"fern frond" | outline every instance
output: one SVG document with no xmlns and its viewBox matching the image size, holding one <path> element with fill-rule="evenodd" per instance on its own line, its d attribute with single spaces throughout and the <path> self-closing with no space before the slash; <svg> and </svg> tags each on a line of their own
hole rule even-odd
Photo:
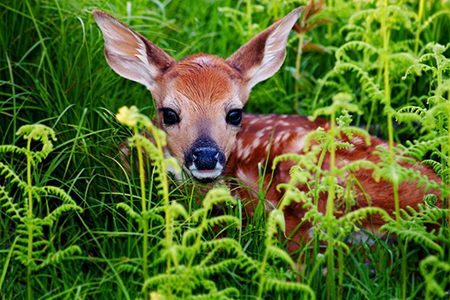
<svg viewBox="0 0 450 300">
<path fill-rule="evenodd" d="M 40 162 L 47 157 L 49 153 L 53 150 L 53 145 L 51 140 L 56 141 L 55 131 L 51 128 L 42 124 L 33 124 L 31 125 L 25 125 L 20 127 L 16 134 L 19 135 L 23 134 L 24 139 L 30 139 L 42 142 L 42 149 L 33 153 L 33 163 Z"/>
<path fill-rule="evenodd" d="M 413 122 L 413 121 L 422 123 L 423 121 L 423 117 L 424 117 L 426 113 L 426 109 L 423 108 L 418 106 L 405 106 L 397 111 L 394 115 L 394 116 L 400 124 L 401 123 L 408 122 Z"/>
<path fill-rule="evenodd" d="M 274 210 L 270 212 L 266 226 L 266 236 L 268 237 L 266 240 L 266 246 L 269 246 L 271 243 L 271 237 L 274 236 L 278 227 L 284 233 L 286 229 L 285 222 L 284 214 L 282 210 L 274 209 Z"/>
<path fill-rule="evenodd" d="M 44 186 L 43 188 L 42 186 L 42 191 L 46 194 L 51 194 L 59 197 L 63 202 L 67 204 L 76 205 L 76 203 L 69 194 L 68 195 L 65 191 L 58 187 L 52 186 Z"/>
<path fill-rule="evenodd" d="M 220 216 L 214 217 L 208 219 L 207 222 L 208 225 L 212 228 L 212 227 L 221 223 L 232 224 L 239 226 L 240 222 L 238 218 L 234 216 L 228 215 L 224 215 Z"/>
<path fill-rule="evenodd" d="M 443 249 L 440 243 L 443 232 L 440 231 L 437 235 L 435 230 L 429 231 L 427 227 L 430 224 L 434 224 L 439 225 L 442 219 L 444 219 L 449 211 L 423 204 L 419 204 L 416 210 L 410 207 L 409 206 L 406 210 L 402 209 L 400 215 L 400 228 L 394 220 L 391 220 L 380 228 L 380 230 L 386 230 L 399 236 L 405 239 L 409 239 L 424 247 L 438 252 L 442 255 Z"/>
<path fill-rule="evenodd" d="M 430 25 L 435 23 L 438 18 L 445 16 L 449 17 L 450 15 L 450 11 L 446 10 L 442 10 L 437 12 L 432 15 L 425 21 L 421 27 L 421 31 L 423 31 L 427 30 Z"/>
<path fill-rule="evenodd" d="M 170 212 L 171 217 L 175 219 L 176 218 L 181 215 L 184 219 L 188 219 L 189 217 L 189 216 L 184 206 L 183 206 L 175 201 L 172 201 L 168 208 Z"/>
<path fill-rule="evenodd" d="M 225 188 L 215 188 L 211 190 L 207 193 L 207 194 L 203 201 L 203 207 L 208 211 L 214 206 L 221 203 L 228 202 L 234 204 L 238 203 L 236 201 L 231 195 L 229 190 Z"/>
<path fill-rule="evenodd" d="M 421 261 L 419 265 L 421 274 L 425 279 L 426 289 L 429 295 L 436 294 L 440 297 L 444 297 L 449 294 L 447 293 L 445 287 L 448 283 L 450 279 L 450 265 L 448 262 L 442 261 L 437 257 L 432 254 Z M 436 276 L 439 273 L 443 273 L 447 275 L 442 276 L 443 280 L 440 284 L 436 280 Z"/>
<path fill-rule="evenodd" d="M 371 76 L 365 71 L 358 66 L 352 63 L 337 63 L 335 66 L 334 71 L 339 74 L 346 72 L 350 72 L 355 73 L 360 82 L 365 85 L 365 90 L 370 98 L 373 100 L 382 101 L 384 100 L 384 95 L 382 91 L 377 84 L 373 81 Z"/>
<path fill-rule="evenodd" d="M 352 61 L 349 57 L 346 53 L 346 52 L 351 51 L 364 51 L 369 55 L 378 55 L 378 49 L 368 43 L 360 41 L 351 41 L 346 43 L 339 48 L 338 49 L 335 54 L 336 59 L 338 62 L 342 62 L 345 58 L 346 61 Z"/>
<path fill-rule="evenodd" d="M 211 261 L 213 261 L 220 251 L 220 249 L 218 248 L 214 248 L 203 258 L 199 264 L 199 265 L 204 266 L 205 266 L 210 263 L 214 263 Z"/>
<path fill-rule="evenodd" d="M 410 183 L 417 181 L 417 187 L 419 188 L 423 186 L 425 192 L 431 189 L 437 190 L 441 190 L 441 185 L 432 180 L 430 180 L 427 176 L 422 174 L 419 170 L 410 168 L 406 168 L 402 167 L 403 173 L 405 177 L 409 179 Z"/>
<path fill-rule="evenodd" d="M 117 270 L 119 273 L 124 272 L 128 273 L 135 274 L 142 272 L 142 269 L 138 266 L 137 266 L 130 264 L 126 263 L 124 264 L 120 264 L 122 265 L 118 266 Z"/>
<path fill-rule="evenodd" d="M 400 209 L 401 216 L 403 220 L 415 223 L 420 223 L 433 224 L 437 225 L 441 224 L 441 220 L 445 218 L 447 213 L 450 212 L 448 209 L 442 209 L 434 206 L 430 206 L 425 204 L 419 203 L 417 209 L 412 209 L 414 208 L 408 206 L 406 209 Z"/>
<path fill-rule="evenodd" d="M 200 300 L 202 299 L 207 300 L 211 299 L 226 300 L 238 299 L 240 294 L 238 290 L 233 287 L 229 287 L 219 291 L 215 290 L 207 294 L 197 295 L 191 295 L 186 299 Z"/>
<path fill-rule="evenodd" d="M 390 5 L 389 4 L 388 9 L 389 14 L 392 14 L 393 19 L 397 24 L 401 24 L 403 29 L 404 28 L 410 30 L 412 29 L 411 22 L 414 19 L 415 15 L 412 11 L 408 10 L 405 10 L 404 8 L 397 5 Z"/>
<path fill-rule="evenodd" d="M 305 294 L 309 295 L 310 299 L 315 299 L 315 295 L 313 290 L 307 285 L 295 282 L 290 282 L 282 281 L 275 279 L 266 279 L 264 283 L 264 289 L 267 290 L 271 289 L 276 291 L 279 292 L 284 291 L 297 292 L 296 297 L 300 298 L 300 296 Z"/>
<path fill-rule="evenodd" d="M 18 147 L 14 145 L 0 145 L 0 153 L 6 153 L 23 154 L 27 154 L 28 152 L 26 149 Z"/>
<path fill-rule="evenodd" d="M 182 275 L 172 274 L 159 274 L 151 277 L 146 280 L 143 285 L 143 289 L 147 289 L 150 287 L 156 287 L 160 285 L 165 285 L 168 283 L 173 284 L 177 283 L 182 282 L 183 278 Z"/>
<path fill-rule="evenodd" d="M 139 213 L 135 212 L 128 204 L 124 203 L 120 203 L 115 206 L 118 208 L 120 208 L 124 210 L 128 216 L 129 216 L 135 220 L 139 222 L 141 222 L 140 221 L 142 217 Z"/>
<path fill-rule="evenodd" d="M 425 156 L 427 152 L 433 150 L 439 145 L 445 142 L 446 137 L 436 137 L 436 138 L 429 140 L 422 141 L 418 141 L 416 140 L 412 142 L 408 141 L 406 141 L 406 147 L 400 144 L 398 146 L 399 149 L 403 150 L 403 155 L 406 156 L 414 157 L 418 159 L 420 159 Z"/>
<path fill-rule="evenodd" d="M 229 271 L 229 269 L 234 269 L 240 262 L 240 260 L 236 259 L 227 259 L 207 266 L 205 265 L 197 265 L 193 268 L 194 274 L 195 274 L 200 277 L 211 276 L 215 274 L 221 273 Z"/>
<path fill-rule="evenodd" d="M 350 173 L 354 173 L 361 169 L 372 170 L 376 171 L 374 173 L 376 174 L 379 170 L 379 169 L 378 165 L 370 161 L 366 160 L 355 160 L 357 161 L 352 161 L 344 165 L 339 171 L 340 174 Z M 379 182 L 379 178 L 375 177 L 374 179 Z"/>
<path fill-rule="evenodd" d="M 82 208 L 75 204 L 64 204 L 59 206 L 55 209 L 43 219 L 43 221 L 49 225 L 53 223 L 59 216 L 65 212 L 71 211 L 72 210 L 77 211 L 81 213 L 83 211 Z M 46 222 L 51 222 L 49 223 Z"/>
<path fill-rule="evenodd" d="M 228 253 L 234 253 L 238 255 L 239 256 L 244 255 L 241 245 L 235 240 L 230 238 L 224 238 L 220 239 L 214 240 L 204 242 L 200 244 L 201 248 L 213 249 L 218 248 L 225 250 Z"/>
<path fill-rule="evenodd" d="M 183 234 L 182 239 L 182 246 L 187 247 L 188 247 L 188 242 L 195 239 L 201 231 L 199 231 L 201 230 L 197 227 L 193 228 L 190 228 L 186 230 Z"/>
<path fill-rule="evenodd" d="M 435 173 L 442 177 L 441 173 L 442 169 L 442 165 L 441 163 L 434 160 L 428 159 L 426 160 L 422 160 L 422 164 L 424 164 L 428 165 L 432 167 Z"/>
<path fill-rule="evenodd" d="M 0 202 L 5 200 L 5 203 L 1 206 L 7 208 L 6 213 L 10 215 L 12 219 L 21 219 L 21 214 L 25 212 L 25 210 L 20 208 L 18 204 L 19 203 L 14 203 L 12 198 L 8 196 L 10 195 L 9 194 L 4 187 L 0 185 Z"/>
<path fill-rule="evenodd" d="M 366 219 L 370 215 L 378 214 L 386 221 L 392 220 L 388 213 L 384 210 L 380 208 L 376 207 L 363 207 L 365 208 L 360 208 L 354 211 L 349 212 L 337 220 L 337 224 L 338 224 L 340 229 L 347 233 L 354 230 L 356 224 L 360 224 L 361 221 Z"/>
<path fill-rule="evenodd" d="M 433 241 L 434 237 L 426 231 L 417 231 L 417 229 L 413 231 L 409 228 L 398 228 L 395 222 L 391 222 L 384 225 L 380 228 L 380 232 L 381 231 L 385 230 L 398 236 L 405 240 L 408 239 L 413 241 L 422 247 L 430 249 L 439 252 L 442 256 L 443 252 L 443 248 L 437 243 Z"/>
<path fill-rule="evenodd" d="M 371 137 L 367 131 L 361 128 L 355 127 L 347 127 L 346 125 L 346 127 L 339 129 L 349 138 L 350 142 L 352 140 L 354 136 L 356 136 L 363 139 L 367 145 L 371 146 Z"/>
<path fill-rule="evenodd" d="M 159 222 L 161 224 L 163 224 L 165 221 L 164 217 L 156 213 L 154 209 L 147 211 L 142 212 L 142 218 L 145 220 L 151 220 Z"/>
<path fill-rule="evenodd" d="M 402 53 L 398 53 L 390 54 L 389 56 L 389 60 L 390 68 L 392 76 L 396 78 L 401 77 L 400 75 L 405 73 L 405 72 L 409 67 L 410 66 L 416 62 L 415 58 L 412 54 L 403 52 Z"/>
<path fill-rule="evenodd" d="M 275 246 L 271 245 L 270 245 L 266 247 L 266 251 L 268 252 L 269 257 L 276 257 L 282 260 L 291 266 L 292 269 L 295 269 L 295 264 L 290 255 L 285 251 Z"/>
<path fill-rule="evenodd" d="M 0 162 L 0 175 L 3 175 L 5 179 L 13 178 L 9 181 L 12 183 L 16 183 L 21 186 L 27 186 L 27 183 L 20 178 L 10 167 Z"/>
<path fill-rule="evenodd" d="M 76 245 L 72 245 L 63 250 L 58 251 L 47 256 L 47 258 L 39 265 L 39 269 L 40 269 L 48 265 L 52 265 L 61 262 L 69 257 L 74 255 L 78 253 L 78 254 L 82 254 L 82 253 L 81 249 L 77 246 Z"/>
</svg>

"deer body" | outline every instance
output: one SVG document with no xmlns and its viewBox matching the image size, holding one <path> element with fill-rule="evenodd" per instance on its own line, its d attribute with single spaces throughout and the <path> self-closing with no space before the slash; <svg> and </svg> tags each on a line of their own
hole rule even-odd
<svg viewBox="0 0 450 300">
<path fill-rule="evenodd" d="M 307 117 L 291 115 L 257 115 L 247 114 L 243 117 L 242 128 L 237 137 L 237 141 L 227 164 L 226 176 L 236 178 L 244 183 L 246 188 L 238 188 L 241 199 L 249 199 L 253 202 L 258 200 L 259 184 L 258 163 L 268 168 L 264 180 L 263 189 L 271 182 L 265 197 L 272 204 L 265 207 L 276 207 L 283 194 L 274 187 L 281 183 L 287 183 L 290 178 L 289 171 L 294 164 L 290 161 L 280 162 L 274 172 L 272 179 L 271 169 L 273 158 L 282 153 L 303 153 L 306 135 L 320 127 L 325 130 L 329 130 L 329 122 L 320 118 L 311 122 Z M 382 180 L 378 182 L 372 177 L 372 171 L 362 169 L 352 174 L 365 191 L 355 184 L 356 194 L 355 205 L 350 208 L 354 210 L 371 205 L 383 208 L 391 215 L 395 210 L 394 194 L 392 184 Z M 378 163 L 382 159 L 373 153 L 376 147 L 389 148 L 388 142 L 372 136 L 369 145 L 360 136 L 356 136 L 351 140 L 345 139 L 355 147 L 347 149 L 336 149 L 336 166 L 341 167 L 351 162 L 363 159 Z M 417 188 L 417 183 L 405 182 L 399 185 L 399 204 L 401 209 L 409 206 L 416 208 L 418 204 L 423 202 L 423 197 L 428 193 L 440 194 L 433 190 L 426 192 L 423 188 Z M 306 211 L 302 207 L 303 203 L 293 203 L 284 211 L 287 235 L 297 227 Z M 428 165 L 400 163 L 401 165 L 419 170 L 421 174 L 436 182 L 442 181 Z M 300 237 L 305 241 L 311 236 L 311 226 L 310 222 L 304 222 L 294 237 L 298 242 Z M 362 224 L 368 229 L 375 231 L 385 223 L 379 216 L 373 215 L 369 224 Z M 318 210 L 325 214 L 328 193 L 319 193 Z M 326 153 L 321 167 L 327 171 L 330 167 L 330 156 Z M 289 243 L 290 251 L 298 249 L 296 243 Z M 307 192 L 312 187 L 302 185 L 300 189 Z M 253 205 L 247 205 L 248 210 L 252 210 Z M 347 182 L 341 182 L 337 182 L 344 186 Z"/>
<path fill-rule="evenodd" d="M 327 121 L 319 119 L 313 122 L 302 116 L 253 115 L 241 114 L 252 87 L 258 83 L 272 76 L 281 66 L 284 60 L 288 35 L 301 13 L 300 7 L 253 38 L 227 59 L 205 54 L 192 55 L 177 62 L 162 50 L 144 37 L 119 21 L 102 12 L 95 11 L 94 16 L 103 33 L 105 41 L 105 55 L 110 65 L 119 75 L 143 84 L 151 91 L 157 107 L 159 126 L 166 132 L 168 153 L 175 158 L 194 179 L 205 183 L 212 182 L 221 176 L 237 177 L 252 190 L 258 187 L 258 163 L 264 164 L 268 158 L 267 166 L 271 167 L 273 158 L 282 153 L 302 153 L 307 133 L 321 127 L 327 130 L 329 125 Z M 372 201 L 372 205 L 381 207 L 391 213 L 394 209 L 393 191 L 390 183 L 375 182 L 370 171 L 362 170 L 353 174 Z M 337 150 L 336 165 L 340 165 L 360 159 L 367 159 L 376 163 L 380 159 L 372 153 L 377 145 L 388 147 L 387 143 L 375 137 L 371 137 L 371 146 L 366 145 L 361 137 L 356 136 L 351 142 L 354 148 Z M 275 169 L 273 180 L 265 196 L 275 207 L 282 196 L 275 186 L 289 181 L 289 171 L 293 162 L 283 162 Z M 425 191 L 410 184 L 402 184 L 399 191 L 401 207 L 415 206 L 422 201 Z M 285 213 L 288 234 L 298 225 L 304 213 L 300 204 L 293 203 Z M 441 180 L 428 166 L 417 166 L 420 172 L 436 182 Z M 368 205 L 361 188 L 356 187 L 359 198 L 355 208 Z M 257 194 L 242 188 L 239 193 L 248 200 Z M 322 193 L 319 200 L 319 210 L 325 211 L 326 194 Z M 305 223 L 300 229 L 300 235 L 305 239 L 308 235 L 309 225 Z M 321 168 L 329 169 L 329 157 L 326 155 Z M 268 170 L 263 186 L 267 186 L 272 173 Z M 382 224 L 375 216 L 372 221 L 375 227 Z"/>
</svg>

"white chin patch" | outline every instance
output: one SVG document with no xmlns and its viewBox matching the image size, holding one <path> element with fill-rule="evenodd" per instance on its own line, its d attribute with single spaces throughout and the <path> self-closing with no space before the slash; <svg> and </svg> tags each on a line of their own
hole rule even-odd
<svg viewBox="0 0 450 300">
<path fill-rule="evenodd" d="M 194 177 L 199 180 L 213 180 L 217 178 L 221 175 L 223 170 L 223 166 L 217 162 L 215 168 L 211 170 L 198 170 L 195 165 L 196 164 L 192 164 L 189 168 L 189 170 L 193 177 Z"/>
</svg>

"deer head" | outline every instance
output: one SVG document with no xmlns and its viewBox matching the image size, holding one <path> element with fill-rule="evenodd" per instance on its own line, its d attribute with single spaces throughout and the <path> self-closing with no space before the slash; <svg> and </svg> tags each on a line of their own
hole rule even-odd
<svg viewBox="0 0 450 300">
<path fill-rule="evenodd" d="M 285 57 L 288 34 L 298 19 L 303 8 L 296 8 L 283 19 L 274 24 L 250 40 L 227 59 L 207 54 L 191 55 L 177 62 L 165 52 L 144 37 L 113 17 L 101 11 L 93 11 L 95 20 L 103 32 L 105 43 L 105 56 L 111 68 L 121 76 L 145 85 L 153 95 L 158 113 L 159 126 L 167 133 L 167 145 L 170 155 L 174 156 L 195 179 L 202 182 L 211 182 L 221 175 L 235 143 L 237 134 L 240 128 L 243 108 L 254 85 L 272 76 L 281 66 Z"/>
</svg>

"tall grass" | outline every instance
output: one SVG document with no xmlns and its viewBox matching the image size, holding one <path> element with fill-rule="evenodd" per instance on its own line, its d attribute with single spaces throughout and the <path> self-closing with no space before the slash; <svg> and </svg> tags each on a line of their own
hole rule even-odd
<svg viewBox="0 0 450 300">
<path fill-rule="evenodd" d="M 116 1 L 55 1 L 7 0 L 0 3 L 0 187 L 0 299 L 105 298 L 119 299 L 168 297 L 267 298 L 369 298 L 444 298 L 449 296 L 449 212 L 435 207 L 436 197 L 429 196 L 418 212 L 397 210 L 394 220 L 375 208 L 369 212 L 382 214 L 388 222 L 384 229 L 400 238 L 399 244 L 375 237 L 358 245 L 345 243 L 358 220 L 366 216 L 367 210 L 342 218 L 336 201 L 343 195 L 351 204 L 351 191 L 339 186 L 334 178 L 346 172 L 335 167 L 321 174 L 328 180 L 318 182 L 321 160 L 313 161 L 340 146 L 335 134 L 350 124 L 348 111 L 356 107 L 351 125 L 366 127 L 370 133 L 389 139 L 391 150 L 379 154 L 383 161 L 381 166 L 370 166 L 381 177 L 395 186 L 411 178 L 442 192 L 443 207 L 449 209 L 450 189 L 450 116 L 449 43 L 450 7 L 443 1 L 326 1 L 329 6 L 303 20 L 299 25 L 328 23 L 292 34 L 285 64 L 273 78 L 255 87 L 246 108 L 248 112 L 267 113 L 271 112 L 329 116 L 336 128 L 328 133 L 314 133 L 320 144 L 303 157 L 285 157 L 296 161 L 299 167 L 292 171 L 292 181 L 284 186 L 286 194 L 278 208 L 266 216 L 263 211 L 256 217 L 246 216 L 245 200 L 236 202 L 225 189 L 213 190 L 205 197 L 204 189 L 187 180 L 178 186 L 149 166 L 160 156 L 150 151 L 130 151 L 129 166 L 122 161 L 123 143 L 131 136 L 139 136 L 139 129 L 119 124 L 115 117 L 119 107 L 137 105 L 142 115 L 154 116 L 152 97 L 142 86 L 121 78 L 108 67 L 103 55 L 103 38 L 91 15 L 93 9 L 105 10 L 143 34 L 177 59 L 199 51 L 227 57 L 252 36 L 297 6 L 307 5 L 306 1 Z M 309 209 L 306 216 L 316 227 L 314 238 L 297 252 L 301 259 L 296 264 L 287 253 L 283 230 L 284 212 L 291 201 L 300 201 Z M 15 135 L 20 127 L 33 125 L 49 127 L 57 136 L 50 153 L 34 164 L 27 157 L 40 151 L 41 143 Z M 77 209 L 62 211 L 52 226 L 44 224 L 41 232 L 24 235 L 25 216 L 42 220 L 57 208 L 60 195 L 69 203 L 72 198 Z M 443 179 L 442 186 L 437 186 L 409 170 L 400 168 L 397 161 L 411 156 L 429 163 Z M 317 209 L 318 195 L 324 184 L 329 191 L 328 208 L 324 216 Z M 48 185 L 57 188 L 59 195 L 48 193 L 39 202 L 30 191 L 48 191 Z M 298 182 L 315 183 L 311 194 L 303 194 L 295 187 Z M 12 170 L 25 184 L 27 192 L 15 181 L 3 170 Z M 25 235 L 29 251 L 19 256 Z M 144 139 L 134 138 L 134 146 L 143 147 Z M 300 47 L 303 40 L 317 46 Z M 60 256 L 56 255 L 63 249 L 73 249 Z M 435 231 L 428 230 L 427 223 L 434 224 Z M 60 257 L 50 263 L 46 258 Z M 25 151 L 5 151 L 15 148 Z"/>
</svg>

